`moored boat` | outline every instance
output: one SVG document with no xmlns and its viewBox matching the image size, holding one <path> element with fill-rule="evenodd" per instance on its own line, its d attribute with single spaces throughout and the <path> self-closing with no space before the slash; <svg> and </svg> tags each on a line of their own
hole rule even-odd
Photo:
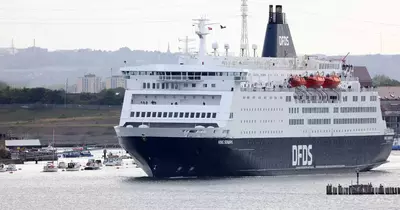
<svg viewBox="0 0 400 210">
<path fill-rule="evenodd" d="M 0 172 L 6 172 L 7 170 L 7 168 L 5 164 L 0 164 Z"/>
<path fill-rule="evenodd" d="M 66 172 L 67 171 L 79 171 L 81 167 L 81 164 L 79 162 L 75 162 L 71 161 L 71 162 L 67 164 Z"/>
<path fill-rule="evenodd" d="M 86 170 L 96 170 L 100 169 L 101 165 L 98 163 L 99 162 L 93 159 L 89 159 L 84 168 Z"/>
<path fill-rule="evenodd" d="M 122 158 L 116 157 L 118 158 L 108 158 L 104 160 L 104 165 L 107 166 L 122 166 Z"/>
<path fill-rule="evenodd" d="M 7 167 L 6 171 L 11 171 L 9 172 L 13 171 L 17 171 L 16 165 L 14 164 L 9 164 Z"/>
<path fill-rule="evenodd" d="M 59 161 L 58 167 L 59 169 L 63 169 L 67 168 L 67 166 L 65 162 L 61 161 L 60 163 Z"/>
<path fill-rule="evenodd" d="M 54 164 L 53 162 L 48 162 L 43 168 L 43 172 L 57 172 L 58 170 L 58 169 Z"/>
</svg>

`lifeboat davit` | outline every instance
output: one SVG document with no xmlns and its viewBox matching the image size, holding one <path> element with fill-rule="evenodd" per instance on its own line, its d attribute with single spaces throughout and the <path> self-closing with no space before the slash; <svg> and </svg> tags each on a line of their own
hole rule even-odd
<svg viewBox="0 0 400 210">
<path fill-rule="evenodd" d="M 295 75 L 297 76 L 291 76 L 289 79 L 289 83 L 291 86 L 291 87 L 295 88 L 293 87 L 297 87 L 301 86 L 306 85 L 306 80 L 302 77 Z"/>
<path fill-rule="evenodd" d="M 336 75 L 328 75 L 325 77 L 325 81 L 323 85 L 323 88 L 335 88 L 339 85 L 341 81 L 339 77 Z"/>
<path fill-rule="evenodd" d="M 324 84 L 325 80 L 325 78 L 319 75 L 311 75 L 307 77 L 306 78 L 306 87 L 309 88 L 319 88 Z"/>
</svg>

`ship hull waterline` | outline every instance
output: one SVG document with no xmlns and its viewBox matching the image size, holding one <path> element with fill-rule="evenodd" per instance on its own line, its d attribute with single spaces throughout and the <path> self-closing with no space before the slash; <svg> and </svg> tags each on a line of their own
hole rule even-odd
<svg viewBox="0 0 400 210">
<path fill-rule="evenodd" d="M 332 173 L 367 171 L 386 163 L 391 151 L 393 140 L 387 140 L 383 136 L 357 136 L 335 137 L 279 138 L 259 138 L 225 139 L 183 138 L 167 138 L 146 136 L 118 137 L 120 145 L 130 154 L 149 177 L 161 178 L 180 177 L 203 177 L 226 176 L 265 176 Z"/>
</svg>

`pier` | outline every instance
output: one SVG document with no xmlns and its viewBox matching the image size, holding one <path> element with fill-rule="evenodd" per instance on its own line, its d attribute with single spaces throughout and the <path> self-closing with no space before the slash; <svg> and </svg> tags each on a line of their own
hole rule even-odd
<svg viewBox="0 0 400 210">
<path fill-rule="evenodd" d="M 326 194 L 329 195 L 400 195 L 400 187 L 386 187 L 380 183 L 379 187 L 375 187 L 371 184 L 373 183 L 363 184 L 359 184 L 359 172 L 357 169 L 357 184 L 346 187 L 341 186 L 340 184 L 336 187 L 330 184 L 329 183 L 326 187 Z"/>
</svg>

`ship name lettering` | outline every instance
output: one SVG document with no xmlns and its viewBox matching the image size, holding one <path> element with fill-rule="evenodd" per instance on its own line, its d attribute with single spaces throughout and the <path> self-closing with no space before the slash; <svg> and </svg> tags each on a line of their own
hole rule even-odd
<svg viewBox="0 0 400 210">
<path fill-rule="evenodd" d="M 292 166 L 310 166 L 313 164 L 312 149 L 312 145 L 293 145 L 292 148 Z"/>
<path fill-rule="evenodd" d="M 218 144 L 226 145 L 229 144 L 233 144 L 233 140 L 218 140 Z"/>
<path fill-rule="evenodd" d="M 288 46 L 290 45 L 289 41 L 289 37 L 287 36 L 279 36 L 278 40 L 279 42 L 279 46 Z"/>
</svg>

